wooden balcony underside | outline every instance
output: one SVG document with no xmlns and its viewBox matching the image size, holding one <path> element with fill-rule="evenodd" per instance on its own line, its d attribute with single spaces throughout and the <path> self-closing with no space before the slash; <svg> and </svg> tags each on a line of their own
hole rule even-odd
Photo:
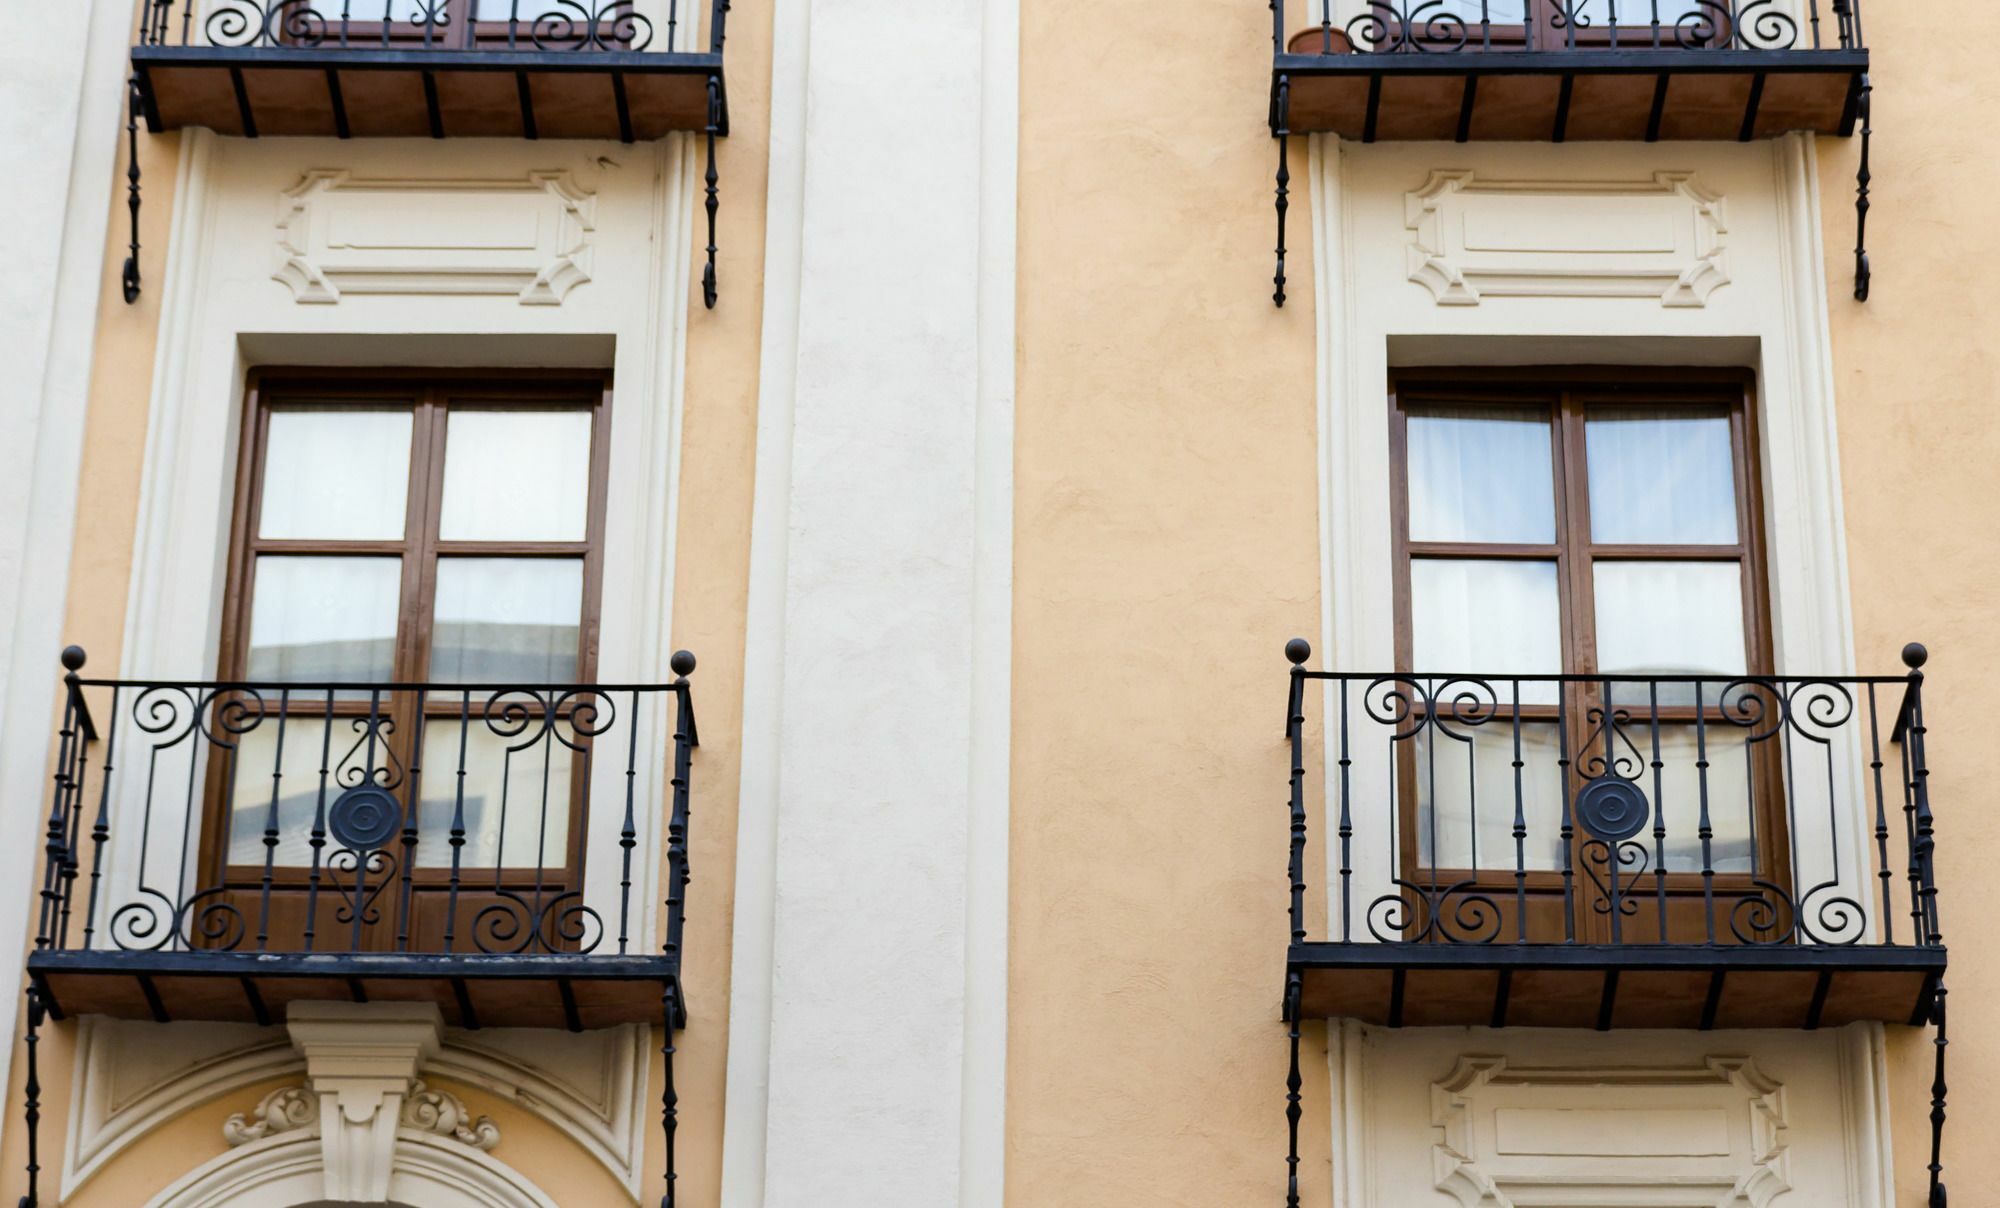
<svg viewBox="0 0 2000 1208">
<path fill-rule="evenodd" d="M 1853 132 L 1860 81 L 1869 68 L 1866 51 L 1468 51 L 1432 54 L 1288 54 L 1277 56 L 1273 76 L 1289 82 L 1289 128 L 1293 133 L 1332 132 L 1356 141 L 1437 141 L 1752 140 L 1800 130 L 1843 137 Z"/>
<path fill-rule="evenodd" d="M 709 111 L 707 81 L 722 76 L 720 55 L 637 52 L 590 52 L 241 48 L 141 46 L 132 55 L 148 128 L 156 132 L 196 126 L 235 136 L 568 138 L 637 141 L 706 128 Z"/>
<path fill-rule="evenodd" d="M 151 1021 L 196 1020 L 269 1024 L 281 1022 L 293 1001 L 410 1001 L 434 1003 L 450 1026 L 591 1029 L 630 1023 L 660 1023 L 667 989 L 677 986 L 676 961 L 663 956 L 637 957 L 545 955 L 511 957 L 396 954 L 335 955 L 205 952 L 87 951 L 33 952 L 28 969 L 58 1018 L 88 1014 Z"/>
<path fill-rule="evenodd" d="M 1302 1010 L 1305 1018 L 1351 1018 L 1383 1026 L 1525 1026 L 1599 1029 L 1819 1028 L 1864 1021 L 1909 1025 L 1927 1022 L 1937 980 L 1945 970 L 1943 947 L 1792 947 L 1380 944 L 1304 943 L 1291 947 L 1289 968 L 1303 976 Z"/>
</svg>

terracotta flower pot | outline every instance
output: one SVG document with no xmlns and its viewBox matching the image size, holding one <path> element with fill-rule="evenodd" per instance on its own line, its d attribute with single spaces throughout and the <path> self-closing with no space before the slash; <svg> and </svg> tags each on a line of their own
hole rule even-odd
<svg viewBox="0 0 2000 1208">
<path fill-rule="evenodd" d="M 1288 40 L 1288 53 L 1313 55 L 1325 53 L 1338 54 L 1348 54 L 1353 52 L 1352 41 L 1343 29 L 1334 26 L 1330 31 L 1318 26 L 1310 26 L 1296 31 Z"/>
</svg>

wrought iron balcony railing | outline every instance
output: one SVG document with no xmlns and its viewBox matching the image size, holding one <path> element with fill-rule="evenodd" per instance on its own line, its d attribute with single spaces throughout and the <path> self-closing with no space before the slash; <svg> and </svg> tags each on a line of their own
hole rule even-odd
<svg viewBox="0 0 2000 1208">
<path fill-rule="evenodd" d="M 1860 0 L 1303 0 L 1266 0 L 1272 10 L 1274 59 L 1269 106 L 1269 124 L 1281 144 L 1278 184 L 1279 242 L 1275 302 L 1285 301 L 1285 211 L 1289 188 L 1288 141 L 1291 134 L 1333 132 L 1349 140 L 1564 141 L 1607 140 L 1753 140 L 1801 130 L 1836 136 L 1863 135 L 1857 190 L 1856 298 L 1866 300 L 1869 284 L 1865 231 L 1869 184 L 1870 79 Z"/>
<path fill-rule="evenodd" d="M 659 1017 L 663 996 L 679 1014 L 691 755 L 697 741 L 685 653 L 675 656 L 676 681 L 658 685 L 496 685 L 141 682 L 81 679 L 82 651 L 71 650 L 31 974 L 51 1012 L 271 1021 L 291 998 L 348 997 L 374 979 L 435 1000 L 456 1024 L 589 1027 Z"/>
<path fill-rule="evenodd" d="M 1858 1021 L 1936 1025 L 1943 1044 L 1943 947 L 1926 758 L 1920 645 L 1905 649 L 1906 677 L 1497 675 L 1414 672 L 1356 674 L 1309 670 L 1310 646 L 1293 640 L 1286 731 L 1290 752 L 1288 954 L 1285 1005 L 1296 1063 L 1300 1020 L 1343 1016 L 1390 1027 L 1429 1025 L 1611 1028 L 1825 1028 Z"/>
<path fill-rule="evenodd" d="M 313 999 L 431 1001 L 454 1026 L 600 1027 L 641 1021 L 665 1025 L 666 1205 L 675 1202 L 675 1033 L 687 1020 L 680 974 L 686 903 L 691 762 L 698 741 L 689 683 L 694 657 L 676 653 L 670 684 L 500 685 L 126 681 L 83 679 L 84 651 L 72 646 L 62 656 L 67 673 L 26 1006 L 27 1193 L 22 1205 L 37 1203 L 38 1033 L 50 1018 L 83 1015 L 278 1023 L 291 1002 Z"/>
<path fill-rule="evenodd" d="M 468 137 L 653 140 L 677 131 L 701 133 L 707 141 L 708 244 L 714 245 L 716 204 L 715 139 L 729 133 L 724 51 L 731 0 L 142 0 L 133 50 L 128 129 L 135 144 L 129 167 L 133 220 L 124 291 L 129 302 L 139 295 L 137 128 L 141 118 L 152 133 L 200 126 L 231 136 Z M 704 301 L 716 304 L 713 246 L 704 272 Z"/>
</svg>

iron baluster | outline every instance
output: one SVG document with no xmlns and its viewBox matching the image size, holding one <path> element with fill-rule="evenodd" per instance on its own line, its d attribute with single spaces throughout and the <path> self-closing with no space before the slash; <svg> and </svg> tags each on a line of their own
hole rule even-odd
<svg viewBox="0 0 2000 1208">
<path fill-rule="evenodd" d="M 1279 143 L 1279 165 L 1276 178 L 1275 203 L 1277 223 L 1276 262 L 1273 301 L 1281 309 L 1286 302 L 1286 222 L 1289 203 L 1289 106 L 1290 86 L 1289 77 L 1281 76 L 1278 82 L 1274 113 L 1277 121 L 1276 135 Z"/>
<path fill-rule="evenodd" d="M 281 692 L 280 708 L 271 776 L 272 786 L 263 838 L 265 853 L 262 874 L 256 940 L 258 951 L 268 948 L 271 896 L 274 879 L 276 852 L 280 842 L 280 806 L 282 790 L 282 766 L 286 723 L 288 718 L 289 690 Z"/>
<path fill-rule="evenodd" d="M 74 770 L 74 748 L 78 735 L 78 704 L 80 692 L 76 667 L 69 667 L 69 653 L 66 649 L 64 656 L 66 691 L 58 740 L 50 808 L 44 844 L 45 856 L 35 944 L 37 948 L 46 949 L 54 946 L 55 922 L 58 910 L 59 882 L 64 853 L 64 837 L 67 832 L 66 816 Z"/>
<path fill-rule="evenodd" d="M 1302 975 L 1295 971 L 1288 974 L 1284 1011 L 1288 1032 L 1290 1055 L 1286 1086 L 1286 1116 L 1288 1129 L 1287 1178 L 1286 1208 L 1300 1208 L 1299 1164 L 1299 1127 L 1302 1115 L 1302 1083 L 1300 1057 L 1302 998 Z"/>
<path fill-rule="evenodd" d="M 328 792 L 335 693 L 330 687 L 325 693 L 325 705 L 328 721 L 323 733 L 314 820 L 309 835 L 308 845 L 311 852 L 307 899 L 303 937 L 305 951 L 310 952 L 314 949 L 318 896 L 324 868 L 324 851 L 327 835 Z"/>
<path fill-rule="evenodd" d="M 27 1161 L 26 1166 L 26 1191 L 18 1202 L 19 1208 L 39 1208 L 38 1183 L 40 1170 L 38 1140 L 38 1129 L 41 1113 L 38 1055 L 39 1032 L 46 1019 L 46 1007 L 39 987 L 31 983 L 27 993 L 26 1028 L 24 1040 L 26 1067 L 24 1088 Z"/>
<path fill-rule="evenodd" d="M 625 775 L 625 795 L 624 814 L 620 832 L 621 866 L 619 927 L 617 941 L 619 954 L 624 955 L 628 952 L 630 924 L 629 908 L 634 852 L 637 842 L 636 819 L 636 775 L 638 748 L 638 732 L 639 692 L 631 693 L 631 712 L 633 721 L 628 738 L 628 760 Z"/>
<path fill-rule="evenodd" d="M 139 79 L 135 73 L 128 82 L 126 133 L 128 138 L 127 188 L 130 231 L 128 254 L 121 271 L 122 296 L 128 305 L 136 302 L 141 293 L 140 246 L 139 220 L 141 205 L 141 174 L 137 151 L 138 139 L 138 120 L 142 105 Z"/>
<path fill-rule="evenodd" d="M 1514 678 L 1510 683 L 1511 721 L 1513 752 L 1514 804 L 1513 835 L 1515 851 L 1515 883 L 1518 938 L 1522 943 L 1527 942 L 1527 886 L 1525 844 L 1527 833 L 1523 776 L 1525 766 L 1522 747 L 1520 681 Z"/>
<path fill-rule="evenodd" d="M 718 207 L 718 174 L 716 166 L 716 139 L 722 123 L 722 105 L 719 79 L 711 75 L 707 81 L 708 111 L 705 132 L 706 155 L 704 207 L 707 225 L 706 262 L 702 275 L 704 308 L 713 309 L 718 299 L 716 260 L 716 222 Z"/>
<path fill-rule="evenodd" d="M 680 650 L 671 657 L 670 666 L 676 676 L 673 686 L 676 698 L 676 713 L 671 812 L 668 827 L 668 880 L 666 953 L 672 956 L 680 955 L 685 919 L 685 891 L 690 879 L 686 841 L 689 822 L 689 791 L 692 752 L 698 741 L 687 678 L 695 670 L 696 660 L 691 652 Z"/>
<path fill-rule="evenodd" d="M 1575 917 L 1574 876 L 1574 842 L 1575 830 L 1572 809 L 1570 774 L 1568 687 L 1567 682 L 1557 681 L 1559 754 L 1558 773 L 1561 786 L 1561 808 L 1560 833 L 1563 865 L 1561 874 L 1564 909 L 1566 943 L 1575 943 L 1577 938 Z"/>
<path fill-rule="evenodd" d="M 1857 225 L 1854 298 L 1864 303 L 1869 299 L 1872 283 L 1872 269 L 1866 247 L 1866 222 L 1871 205 L 1870 198 L 1871 175 L 1870 160 L 1872 133 L 1872 81 L 1865 71 L 1860 78 L 1856 103 L 1856 112 L 1860 125 L 1861 147 L 1857 172 L 1856 201 Z"/>
<path fill-rule="evenodd" d="M 1697 750 L 1696 768 L 1698 789 L 1698 836 L 1702 853 L 1702 875 L 1706 941 L 1712 945 L 1717 942 L 1714 886 L 1713 829 L 1710 805 L 1708 772 L 1710 767 L 1707 751 L 1707 721 L 1701 681 L 1697 680 L 1694 685 Z"/>
<path fill-rule="evenodd" d="M 676 1054 L 675 1031 L 683 1009 L 679 1001 L 678 986 L 670 983 L 663 996 L 663 1128 L 665 1139 L 665 1190 L 660 1203 L 662 1208 L 676 1208 L 677 1188 L 676 1140 L 678 1109 L 678 1098 L 674 1074 L 674 1059 Z"/>
<path fill-rule="evenodd" d="M 1946 988 L 1941 979 L 1936 989 L 1932 1018 L 1935 1029 L 1934 1040 L 1935 1061 L 1930 1114 L 1931 1137 L 1930 1158 L 1927 1168 L 1929 1177 L 1928 1208 L 1947 1208 L 1947 1191 L 1942 1179 L 1942 1158 L 1941 1149 L 1947 1102 L 1946 1053 L 1949 1044 L 1946 1025 Z"/>
<path fill-rule="evenodd" d="M 1921 697 L 1923 678 L 1922 667 L 1927 660 L 1927 653 L 1921 645 L 1912 643 L 1904 649 L 1904 660 L 1909 667 L 1908 716 L 1905 741 L 1910 754 L 1915 816 L 1917 860 L 1921 876 L 1923 941 L 1934 948 L 1942 942 L 1938 911 L 1935 871 L 1935 826 L 1928 795 L 1928 773 L 1925 748 L 1926 734 Z"/>
<path fill-rule="evenodd" d="M 113 779 L 118 727 L 121 687 L 115 684 L 111 690 L 109 714 L 110 724 L 107 731 L 98 809 L 91 833 L 92 860 L 85 923 L 82 935 L 82 948 L 91 949 L 96 930 L 96 920 L 104 859 L 104 850 L 109 837 L 110 787 Z"/>
<path fill-rule="evenodd" d="M 449 826 L 448 843 L 451 853 L 446 914 L 444 928 L 444 948 L 447 953 L 454 951 L 455 931 L 461 886 L 463 849 L 466 842 L 465 811 L 466 760 L 470 726 L 470 689 L 461 692 L 461 707 L 459 717 L 460 738 L 456 771 L 453 815 Z"/>
<path fill-rule="evenodd" d="M 1884 944 L 1894 944 L 1892 897 L 1893 874 L 1890 866 L 1889 837 L 1890 833 L 1887 816 L 1879 720 L 1879 704 L 1875 685 L 1871 683 L 1868 687 L 1870 767 L 1874 791 L 1876 841 Z"/>
<path fill-rule="evenodd" d="M 1346 943 L 1351 937 L 1352 895 L 1352 843 L 1354 828 L 1351 804 L 1350 772 L 1352 761 L 1349 744 L 1350 720 L 1347 683 L 1343 680 L 1339 685 L 1340 715 L 1339 723 L 1340 815 L 1339 823 L 1342 939 Z M 1302 761 L 1294 760 L 1295 766 L 1300 766 Z"/>
<path fill-rule="evenodd" d="M 1303 664 L 1311 657 L 1310 645 L 1303 639 L 1295 638 L 1287 643 L 1285 652 L 1292 665 L 1287 731 L 1290 754 L 1290 838 L 1288 868 L 1289 880 L 1289 915 L 1293 943 L 1303 942 L 1306 935 L 1304 908 L 1305 883 L 1304 870 L 1307 824 L 1304 790 L 1303 700 L 1305 680 Z"/>
<path fill-rule="evenodd" d="M 419 842 L 423 753 L 428 728 L 425 712 L 426 693 L 420 688 L 415 694 L 411 760 L 404 781 L 406 791 L 401 839 L 402 853 L 401 899 L 399 904 L 396 951 L 409 952 L 413 904 L 413 874 Z"/>
<path fill-rule="evenodd" d="M 1663 773 L 1664 765 L 1661 751 L 1659 689 L 1658 681 L 1649 684 L 1650 728 L 1653 781 L 1653 820 L 1655 887 L 1660 941 L 1667 942 L 1670 937 L 1667 902 L 1667 831 L 1664 809 Z"/>
</svg>

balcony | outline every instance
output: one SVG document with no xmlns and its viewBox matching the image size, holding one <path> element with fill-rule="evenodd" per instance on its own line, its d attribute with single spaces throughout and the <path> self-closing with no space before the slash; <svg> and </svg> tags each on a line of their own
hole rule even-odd
<svg viewBox="0 0 2000 1208">
<path fill-rule="evenodd" d="M 674 656 L 675 681 L 650 685 L 275 684 L 85 680 L 82 651 L 71 648 L 34 948 L 27 962 L 34 993 L 52 1018 L 94 1013 L 130 1019 L 280 1022 L 293 1001 L 428 1001 L 451 1026 L 585 1028 L 686 1019 L 680 972 L 688 865 L 689 780 L 696 733 L 686 652 Z"/>
<path fill-rule="evenodd" d="M 1943 1204 L 1936 1145 L 1945 1119 L 1945 951 L 1939 922 L 1922 697 L 1924 648 L 1906 647 L 1907 675 L 1888 677 L 1497 675 L 1419 672 L 1359 674 L 1309 670 L 1310 645 L 1294 638 L 1285 730 L 1290 752 L 1289 927 L 1283 1006 L 1291 1043 L 1288 1168 L 1297 1189 L 1301 1022 L 1341 1017 L 1380 1026 L 1550 1027 L 1580 1029 L 1815 1029 L 1859 1022 L 1935 1027 L 1936 1074 L 1932 1102 L 1931 1204 Z"/>
<path fill-rule="evenodd" d="M 127 303 L 140 296 L 138 124 L 155 133 L 197 127 L 240 137 L 615 139 L 631 144 L 685 130 L 705 136 L 708 257 L 703 280 L 704 305 L 715 306 L 716 139 L 729 133 L 724 50 L 729 0 L 142 0 L 131 62 L 129 133 L 130 254 L 122 275 Z"/>
<path fill-rule="evenodd" d="M 1864 139 L 1859 176 L 1856 298 L 1867 299 L 1865 222 L 1868 189 L 1869 65 L 1859 0 L 1304 0 L 1272 0 L 1274 59 L 1269 98 L 1269 126 L 1283 144 L 1292 134 L 1331 132 L 1354 142 L 1411 141 L 1757 140 L 1800 130 L 1845 138 L 1859 131 Z M 1282 144 L 1278 184 L 1279 241 L 1276 303 L 1284 303 L 1284 224 L 1290 173 Z"/>
<path fill-rule="evenodd" d="M 728 0 L 710 0 L 707 45 L 695 48 L 696 0 L 351 0 L 155 0 L 146 8 L 132 56 L 135 85 L 147 126 L 155 132 L 198 126 L 238 136 L 570 138 L 652 140 L 675 130 L 728 132 L 722 60 Z"/>
<path fill-rule="evenodd" d="M 1821 1028 L 1862 1021 L 1920 1025 L 1931 1018 L 1946 960 L 1937 917 L 1933 821 L 1925 780 L 1918 646 L 1909 677 L 1630 677 L 1332 673 L 1304 668 L 1310 650 L 1295 642 L 1287 728 L 1292 754 L 1288 992 L 1304 1017 L 1347 1017 L 1385 1026 L 1535 1026 L 1581 1028 Z M 1318 832 L 1330 889 L 1324 914 L 1308 898 L 1310 837 Z M 1325 818 L 1315 826 L 1308 803 L 1323 795 Z M 1322 795 L 1306 771 L 1327 767 Z"/>
</svg>

